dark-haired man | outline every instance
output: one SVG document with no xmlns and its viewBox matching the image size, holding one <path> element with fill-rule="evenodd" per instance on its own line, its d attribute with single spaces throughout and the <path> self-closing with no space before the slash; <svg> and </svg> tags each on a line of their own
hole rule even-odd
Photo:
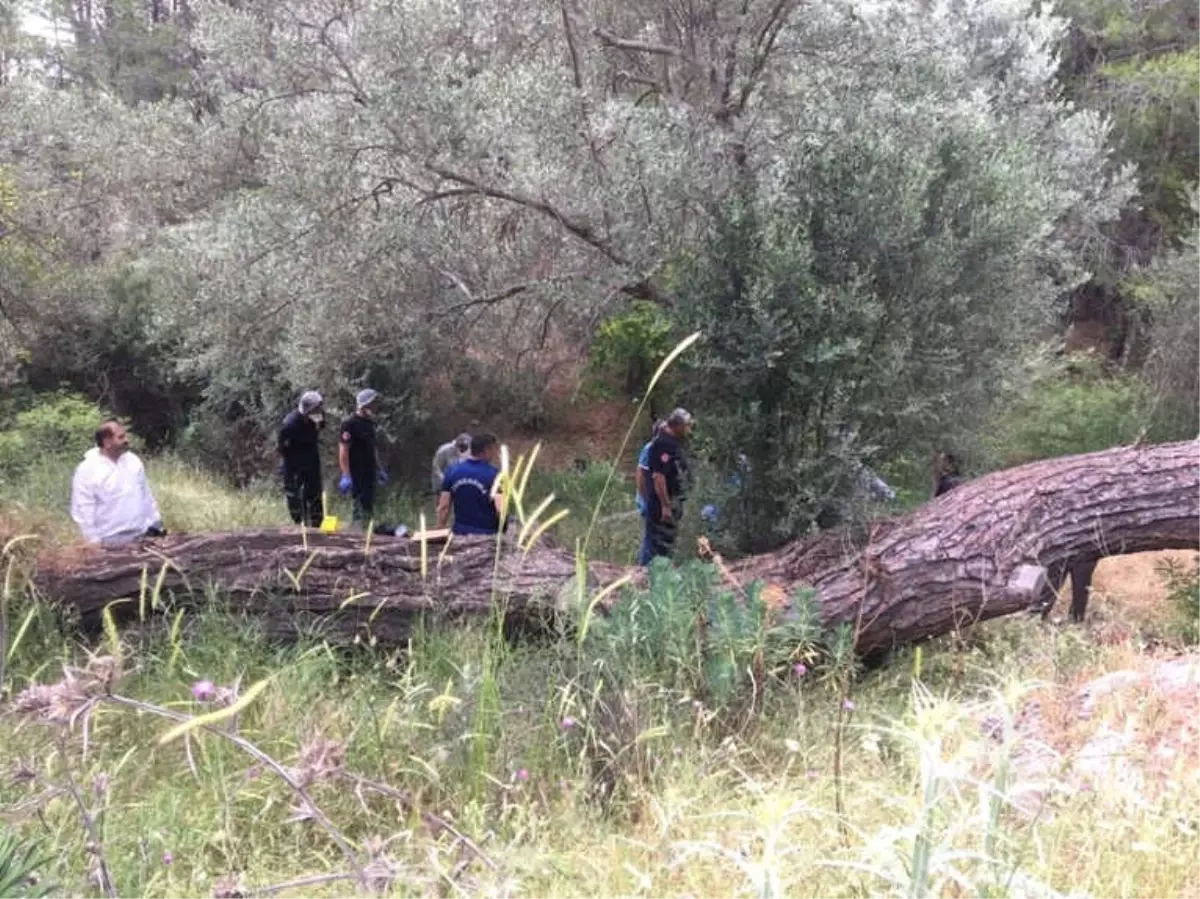
<svg viewBox="0 0 1200 899">
<path fill-rule="evenodd" d="M 457 535 L 496 534 L 500 528 L 500 513 L 502 498 L 495 488 L 499 472 L 495 464 L 498 447 L 496 439 L 492 434 L 478 434 L 471 437 L 469 456 L 450 468 L 445 475 L 439 497 L 437 516 L 438 529 L 446 526 L 453 510 L 453 533 Z"/>
<path fill-rule="evenodd" d="M 285 497 L 290 517 L 295 524 L 306 523 L 313 527 L 319 527 L 323 517 L 321 468 L 319 446 L 319 435 L 324 426 L 323 399 L 318 392 L 309 390 L 301 396 L 298 407 L 286 416 L 279 433 L 277 447 L 281 460 Z"/>
<path fill-rule="evenodd" d="M 689 477 L 688 464 L 681 445 L 693 428 L 693 418 L 687 410 L 678 407 L 668 417 L 662 429 L 651 445 L 649 455 L 649 487 L 645 520 L 645 533 L 638 564 L 648 565 L 655 556 L 672 557 Z"/>
<path fill-rule="evenodd" d="M 108 544 L 128 542 L 146 536 L 161 536 L 165 533 L 158 505 L 149 487 L 143 463 L 130 449 L 127 431 L 118 421 L 110 420 L 101 424 L 94 434 L 95 447 L 90 448 L 74 473 L 71 498 L 71 515 L 89 544 Z"/>
</svg>

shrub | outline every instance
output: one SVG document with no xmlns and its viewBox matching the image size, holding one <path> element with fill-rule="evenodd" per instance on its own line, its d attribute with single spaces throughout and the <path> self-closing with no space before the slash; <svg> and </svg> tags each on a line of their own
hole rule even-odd
<svg viewBox="0 0 1200 899">
<path fill-rule="evenodd" d="M 1200 642 L 1200 565 L 1194 563 L 1189 567 L 1172 560 L 1167 560 L 1157 569 L 1166 587 L 1168 605 L 1173 611 L 1177 620 L 1180 634 L 1188 645 L 1195 645 Z"/>
<path fill-rule="evenodd" d="M 640 301 L 631 304 L 627 310 L 606 320 L 601 325 L 590 349 L 588 361 L 590 373 L 596 385 L 601 388 L 610 382 L 619 382 L 621 393 L 630 398 L 636 397 L 649 381 L 655 369 L 671 348 L 672 321 L 662 309 L 652 303 Z"/>
<path fill-rule="evenodd" d="M 810 594 L 797 594 L 798 616 L 777 624 L 759 583 L 750 586 L 743 597 L 719 582 L 714 567 L 694 562 L 675 568 L 659 559 L 651 566 L 649 589 L 630 591 L 606 618 L 595 621 L 588 633 L 588 651 L 600 658 L 625 682 L 650 681 L 672 689 L 683 690 L 719 708 L 762 688 L 762 676 L 785 669 L 787 661 L 815 653 L 819 632 Z"/>
<path fill-rule="evenodd" d="M 100 421 L 109 416 L 94 404 L 79 395 L 65 392 L 43 394 L 33 406 L 17 414 L 8 428 L 0 432 L 0 471 L 10 478 L 26 471 L 36 462 L 46 461 L 47 456 L 56 459 L 80 457 L 93 443 L 93 435 Z"/>
<path fill-rule="evenodd" d="M 1073 360 L 1067 367 L 1055 369 L 1037 378 L 1025 396 L 1006 412 L 996 424 L 990 450 L 995 466 L 1004 467 L 1023 464 L 1041 459 L 1097 451 L 1134 442 L 1143 428 L 1145 393 L 1142 382 L 1128 375 L 1106 375 L 1098 362 L 1086 358 Z"/>
</svg>

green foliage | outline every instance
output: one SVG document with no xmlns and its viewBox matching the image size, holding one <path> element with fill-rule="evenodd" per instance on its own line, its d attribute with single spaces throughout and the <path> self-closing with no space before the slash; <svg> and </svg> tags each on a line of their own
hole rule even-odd
<svg viewBox="0 0 1200 899">
<path fill-rule="evenodd" d="M 1185 439 L 1195 436 L 1200 429 L 1200 273 L 1200 235 L 1193 220 L 1193 228 L 1179 249 L 1162 253 L 1148 266 L 1131 275 L 1124 286 L 1128 294 L 1149 319 L 1149 353 L 1142 374 L 1150 392 L 1153 409 L 1152 435 L 1156 440 Z"/>
<path fill-rule="evenodd" d="M 1143 440 L 1149 444 L 1194 437 L 1194 418 L 1151 389 L 1144 378 L 1121 372 L 1108 372 L 1100 362 L 1083 356 L 1034 375 L 1024 395 L 1004 409 L 983 441 L 986 467 L 1008 467 L 1058 456 L 1090 453 Z"/>
<path fill-rule="evenodd" d="M 1197 21 L 1194 4 L 1187 0 L 1146 4 L 1123 0 L 1063 0 L 1058 8 L 1072 19 L 1073 28 L 1062 58 L 1062 77 L 1069 97 L 1104 112 L 1112 120 L 1115 161 L 1137 165 L 1140 194 L 1121 227 L 1120 240 L 1135 247 L 1158 249 L 1159 244 L 1175 245 L 1192 229 L 1191 194 L 1196 190 L 1200 157 L 1200 121 L 1195 100 L 1200 84 L 1197 68 Z"/>
<path fill-rule="evenodd" d="M 601 381 L 615 377 L 619 382 L 623 393 L 628 397 L 636 397 L 650 379 L 656 368 L 672 347 L 672 321 L 658 305 L 639 300 L 622 312 L 609 318 L 601 324 L 590 346 L 588 359 L 593 378 Z"/>
<path fill-rule="evenodd" d="M 1054 369 L 1037 377 L 1025 395 L 1004 411 L 992 429 L 989 451 L 992 463 L 998 467 L 1006 467 L 1058 456 L 1097 451 L 1134 442 L 1143 431 L 1146 423 L 1146 392 L 1143 383 L 1134 376 L 1106 373 L 1097 361 L 1078 358 L 1067 367 Z"/>
<path fill-rule="evenodd" d="M 16 833 L 6 830 L 0 833 L 0 896 L 13 899 L 40 899 L 56 891 L 55 885 L 42 879 L 41 872 L 51 860 L 44 852 L 40 845 L 31 840 L 19 838 Z"/>
<path fill-rule="evenodd" d="M 1195 645 L 1200 642 L 1200 565 L 1186 566 L 1169 559 L 1161 565 L 1158 572 L 1166 587 L 1168 604 L 1173 612 L 1179 632 L 1188 645 Z"/>
<path fill-rule="evenodd" d="M 79 459 L 89 447 L 94 446 L 94 433 L 101 421 L 108 416 L 84 397 L 65 392 L 40 395 L 32 407 L 18 413 L 0 431 L 0 471 L 7 477 L 20 477 L 33 466 L 44 464 L 47 459 Z"/>
<path fill-rule="evenodd" d="M 549 420 L 547 372 L 584 346 L 633 393 L 662 351 L 684 284 L 709 295 L 703 317 L 684 312 L 689 326 L 724 328 L 726 319 L 787 329 L 802 386 L 765 402 L 806 423 L 785 440 L 804 472 L 784 478 L 763 465 L 763 491 L 810 482 L 792 522 L 773 517 L 766 540 L 795 532 L 848 481 L 827 447 L 844 424 L 860 433 L 855 458 L 893 452 L 956 421 L 950 410 L 981 409 L 998 380 L 994 363 L 1042 332 L 1051 290 L 1077 277 L 1083 247 L 1126 197 L 1126 180 L 1106 175 L 1101 120 L 1059 103 L 1052 68 L 1062 23 L 1023 4 L 877 4 L 715 3 L 645 44 L 643 5 L 626 0 L 579 9 L 569 19 L 572 52 L 533 37 L 563 30 L 561 11 L 551 4 L 485 6 L 358 4 L 330 18 L 325 0 L 253 3 L 159 4 L 54 4 L 72 41 L 8 86 L 0 110 L 0 162 L 17 203 L 0 244 L 29 249 L 34 265 L 0 263 L 6 293 L 0 347 L 26 350 L 43 377 L 61 377 L 130 415 L 149 441 L 178 438 L 186 415 L 188 446 L 227 471 L 251 467 L 231 452 L 259 458 L 280 415 L 306 387 L 344 396 L 367 379 L 388 381 L 397 441 L 421 418 L 424 390 L 457 386 L 457 400 L 533 428 Z M 737 263 L 760 294 L 727 311 L 712 285 L 734 270 L 709 251 L 727 240 L 731 206 L 754 210 L 768 251 Z M 121 373 L 124 387 L 152 381 L 156 397 L 135 395 L 139 414 L 109 390 L 108 372 Z M 776 346 L 747 343 L 736 364 L 777 366 Z M 736 382 L 715 378 L 716 407 L 741 403 Z M 164 405 L 164 424 L 143 425 L 140 409 Z M 299 22 L 332 22 L 283 42 Z M 877 389 L 894 380 L 895 401 Z"/>
<path fill-rule="evenodd" d="M 625 683 L 647 680 L 698 697 L 719 710 L 765 686 L 753 679 L 787 672 L 786 662 L 802 659 L 812 661 L 820 634 L 810 594 L 802 592 L 796 598 L 797 618 L 779 623 L 762 597 L 761 584 L 754 584 L 741 597 L 719 584 L 713 566 L 692 562 L 676 568 L 660 558 L 651 566 L 649 589 L 628 591 L 607 617 L 597 620 L 589 629 L 584 651 L 604 660 L 604 669 Z"/>
</svg>

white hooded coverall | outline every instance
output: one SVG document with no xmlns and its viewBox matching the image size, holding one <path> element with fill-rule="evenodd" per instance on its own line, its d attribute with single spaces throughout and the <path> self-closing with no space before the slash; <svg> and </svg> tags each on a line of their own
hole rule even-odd
<svg viewBox="0 0 1200 899">
<path fill-rule="evenodd" d="M 133 452 L 125 451 L 115 462 L 94 447 L 87 452 L 75 472 L 72 485 L 71 516 L 80 528 L 86 541 L 90 543 L 114 543 L 130 541 L 142 537 L 150 526 L 161 526 L 161 515 L 156 501 L 149 487 L 143 463 Z"/>
</svg>

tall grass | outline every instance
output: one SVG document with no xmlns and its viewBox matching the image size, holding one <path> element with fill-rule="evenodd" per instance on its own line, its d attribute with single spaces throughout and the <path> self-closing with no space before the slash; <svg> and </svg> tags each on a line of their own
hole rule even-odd
<svg viewBox="0 0 1200 899">
<path fill-rule="evenodd" d="M 225 615 L 218 604 L 196 615 L 159 617 L 121 640 L 126 670 L 113 692 L 174 714 L 202 715 L 215 707 L 192 697 L 193 682 L 206 679 L 245 698 L 251 684 L 267 683 L 235 716 L 206 723 L 255 746 L 303 782 L 312 803 L 391 894 L 454 892 L 523 895 L 1045 895 L 1070 891 L 1101 895 L 1184 895 L 1196 887 L 1195 779 L 1181 779 L 1173 795 L 1133 797 L 1116 784 L 1091 791 L 1055 789 L 1044 813 L 1020 800 L 1059 778 L 1058 763 L 1038 772 L 1020 769 L 1025 740 L 1011 724 L 1025 686 L 1000 680 L 986 669 L 1021 669 L 1024 678 L 1045 677 L 1065 663 L 1082 672 L 1097 666 L 1096 657 L 1063 658 L 1047 633 L 1024 621 L 996 631 L 987 668 L 971 664 L 960 674 L 936 645 L 924 649 L 921 665 L 898 663 L 858 682 L 842 771 L 843 805 L 839 813 L 833 763 L 843 687 L 831 671 L 795 667 L 787 653 L 771 656 L 769 622 L 748 611 L 722 635 L 696 635 L 694 606 L 724 601 L 706 587 L 704 570 L 660 568 L 648 588 L 629 597 L 626 618 L 598 619 L 583 643 L 555 641 L 510 645 L 489 660 L 497 636 L 492 625 L 418 630 L 406 651 L 386 655 L 331 650 L 316 641 L 283 648 L 261 638 L 254 624 Z M 98 826 L 111 876 L 121 895 L 211 894 L 217 881 L 261 888 L 319 876 L 343 878 L 295 888 L 294 895 L 345 895 L 357 890 L 344 853 L 288 783 L 222 735 L 196 730 L 164 745 L 171 722 L 102 701 L 84 728 L 44 727 L 9 714 L 0 720 L 0 765 L 16 775 L 0 780 L 0 813 L 25 837 L 36 836 L 52 857 L 38 872 L 72 894 L 96 895 L 95 859 L 75 805 L 63 788 L 67 766 Z M 9 691 L 59 680 L 59 663 L 45 664 L 45 643 L 29 640 L 11 657 Z M 332 744 L 333 772 L 313 765 L 316 741 Z M 471 841 L 488 861 L 481 861 L 431 814 Z M 58 658 L 85 665 L 84 650 L 67 648 Z M 1000 719 L 999 739 L 979 727 L 984 719 Z M 13 612 L 23 617 L 30 599 L 18 595 Z M 739 671 L 742 690 L 726 684 Z"/>
</svg>

